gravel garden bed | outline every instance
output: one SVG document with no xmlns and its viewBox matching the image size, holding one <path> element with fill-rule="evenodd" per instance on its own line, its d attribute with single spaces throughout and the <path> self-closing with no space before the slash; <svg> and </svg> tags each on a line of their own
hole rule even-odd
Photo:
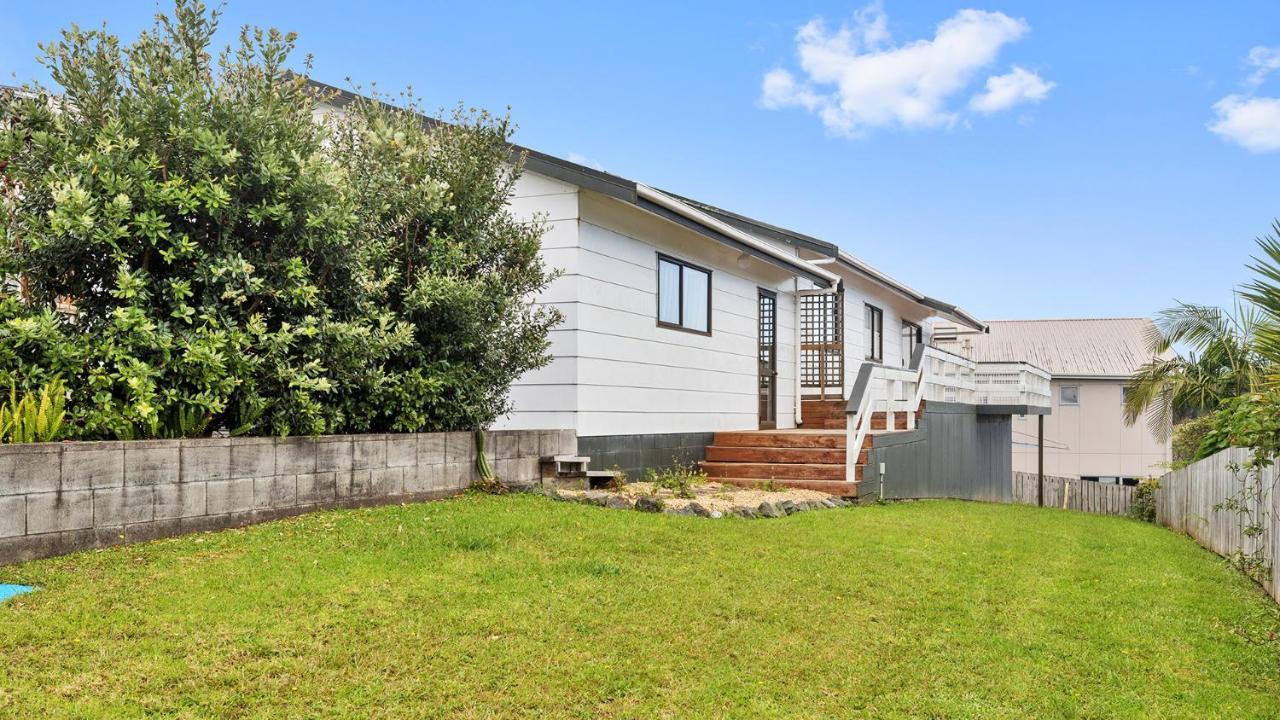
<svg viewBox="0 0 1280 720">
<path fill-rule="evenodd" d="M 786 488 L 782 489 L 748 488 L 708 481 L 673 489 L 662 484 L 644 481 L 625 484 L 611 490 L 548 490 L 547 494 L 553 498 L 617 509 L 631 509 L 648 512 L 715 518 L 731 515 L 753 518 L 757 517 L 774 518 L 810 510 L 827 509 L 848 506 L 849 502 L 818 491 Z"/>
</svg>

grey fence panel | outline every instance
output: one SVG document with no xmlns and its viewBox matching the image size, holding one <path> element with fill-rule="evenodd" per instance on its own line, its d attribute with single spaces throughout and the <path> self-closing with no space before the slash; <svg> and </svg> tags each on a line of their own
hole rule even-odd
<svg viewBox="0 0 1280 720">
<path fill-rule="evenodd" d="M 934 402 L 927 405 L 919 430 L 884 434 L 875 436 L 859 494 L 888 499 L 948 498 L 1008 502 L 1012 501 L 1011 472 L 1011 429 L 1009 416 L 978 415 L 975 406 Z M 883 476 L 879 471 L 882 463 L 885 469 Z"/>
<path fill-rule="evenodd" d="M 1186 534 L 1203 546 L 1220 555 L 1229 556 L 1239 552 L 1250 554 L 1259 553 L 1270 567 L 1274 567 L 1275 558 L 1280 557 L 1280 493 L 1276 489 L 1277 469 L 1273 466 L 1262 470 L 1252 492 L 1246 492 L 1246 473 L 1238 467 L 1249 459 L 1248 449 L 1231 448 L 1163 476 L 1157 496 L 1157 520 L 1166 527 Z M 1247 532 L 1248 519 L 1235 510 L 1218 507 L 1229 498 L 1241 502 L 1251 516 L 1261 519 L 1263 532 L 1251 537 Z M 1266 582 L 1266 590 L 1280 601 L 1280 579 L 1273 570 Z"/>
</svg>

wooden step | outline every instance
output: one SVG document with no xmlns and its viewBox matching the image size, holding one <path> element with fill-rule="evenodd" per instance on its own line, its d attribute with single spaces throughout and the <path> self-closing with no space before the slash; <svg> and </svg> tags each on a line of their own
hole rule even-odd
<svg viewBox="0 0 1280 720">
<path fill-rule="evenodd" d="M 705 460 L 715 462 L 766 463 L 801 463 L 844 464 L 846 455 L 844 449 L 820 448 L 724 446 L 713 445 L 706 448 Z"/>
<path fill-rule="evenodd" d="M 886 413 L 880 411 L 873 414 L 871 418 L 870 430 L 888 430 Z M 897 413 L 895 416 L 895 430 L 907 430 L 907 417 L 906 413 Z"/>
<path fill-rule="evenodd" d="M 845 465 L 832 463 L 825 464 L 813 463 L 763 463 L 717 462 L 708 461 L 701 464 L 702 471 L 710 478 L 733 477 L 766 479 L 823 480 L 842 480 L 845 475 Z"/>
<path fill-rule="evenodd" d="M 774 482 L 781 487 L 812 490 L 844 498 L 857 498 L 860 482 L 855 482 L 816 480 L 783 480 L 779 479 Z M 726 478 L 716 478 L 717 482 L 736 485 L 747 488 L 755 489 L 761 487 L 763 481 L 759 479 L 747 478 Z"/>
<path fill-rule="evenodd" d="M 843 417 L 838 419 L 822 419 L 816 420 L 812 419 L 804 421 L 801 426 L 805 429 L 844 429 L 846 426 L 846 421 Z"/>
<path fill-rule="evenodd" d="M 713 446 L 801 448 L 844 448 L 846 444 L 846 437 L 844 432 L 753 431 L 724 431 L 714 433 Z"/>
</svg>

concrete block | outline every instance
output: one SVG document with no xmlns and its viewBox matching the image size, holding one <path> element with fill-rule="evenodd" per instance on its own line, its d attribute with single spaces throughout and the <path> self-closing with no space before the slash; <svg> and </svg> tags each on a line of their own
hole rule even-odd
<svg viewBox="0 0 1280 720">
<path fill-rule="evenodd" d="M 471 433 L 463 432 L 446 433 L 446 463 L 468 463 L 474 461 L 474 439 Z"/>
<path fill-rule="evenodd" d="M 276 465 L 274 474 L 278 476 L 287 475 L 307 474 L 315 472 L 317 455 L 317 443 L 314 438 L 306 437 L 289 437 L 276 439 Z"/>
<path fill-rule="evenodd" d="M 0 497 L 0 538 L 9 537 L 26 535 L 26 497 L 21 495 Z"/>
<path fill-rule="evenodd" d="M 387 435 L 361 435 L 353 438 L 353 459 L 352 470 L 364 470 L 387 467 Z"/>
<path fill-rule="evenodd" d="M 336 499 L 337 495 L 336 480 L 340 473 L 334 472 L 319 472 L 312 474 L 305 474 L 297 476 L 296 483 L 297 503 L 302 504 L 328 503 Z M 346 475 L 350 475 L 349 470 Z"/>
<path fill-rule="evenodd" d="M 518 432 L 518 457 L 538 457 L 541 455 L 542 443 L 542 435 L 541 431 L 531 430 L 526 430 Z"/>
<path fill-rule="evenodd" d="M 352 470 L 348 475 L 339 475 L 336 482 L 337 494 L 338 498 L 358 498 L 368 496 L 371 486 L 371 471 L 366 469 L 362 470 Z"/>
<path fill-rule="evenodd" d="M 446 433 L 423 433 L 417 435 L 418 443 L 417 464 L 421 466 L 426 465 L 438 465 L 446 462 Z"/>
<path fill-rule="evenodd" d="M 370 485 L 370 495 L 374 497 L 391 497 L 403 495 L 403 468 L 396 467 L 371 470 Z"/>
<path fill-rule="evenodd" d="M 56 443 L 0 445 L 0 495 L 18 495 L 30 493 L 56 492 L 60 489 L 61 475 L 61 447 Z"/>
<path fill-rule="evenodd" d="M 474 479 L 475 471 L 474 466 L 469 462 L 464 463 L 450 463 L 444 466 L 443 473 L 443 485 L 442 489 L 463 489 L 469 487 Z"/>
<path fill-rule="evenodd" d="M 502 460 L 516 458 L 519 454 L 519 435 L 518 431 L 503 431 L 495 433 L 496 441 L 495 445 L 496 449 L 496 459 Z"/>
<path fill-rule="evenodd" d="M 251 478 L 275 475 L 276 451 L 276 439 L 272 437 L 257 437 L 253 438 L 232 438 L 230 444 L 230 478 Z"/>
<path fill-rule="evenodd" d="M 353 440 L 348 436 L 331 436 L 318 438 L 317 447 L 316 473 L 320 473 L 340 471 L 350 471 L 353 466 Z"/>
<path fill-rule="evenodd" d="M 224 515 L 232 513 L 245 512 L 252 509 L 254 502 L 254 478 L 242 478 L 219 481 L 212 481 L 206 484 L 206 498 L 207 514 L 212 515 Z"/>
<path fill-rule="evenodd" d="M 552 456 L 558 454 L 558 431 L 539 431 L 539 456 Z"/>
<path fill-rule="evenodd" d="M 136 485 L 117 488 L 106 488 L 93 491 L 93 521 L 95 526 L 102 527 L 123 525 L 150 521 L 154 519 L 155 501 L 155 486 L 147 485 Z M 168 487 L 175 483 L 167 483 Z"/>
<path fill-rule="evenodd" d="M 442 487 L 444 466 L 436 464 L 420 465 L 410 468 L 405 468 L 403 483 L 405 493 L 422 493 L 434 491 Z"/>
<path fill-rule="evenodd" d="M 79 490 L 74 491 L 32 494 L 26 497 L 27 533 L 30 535 L 92 528 L 94 516 L 93 490 Z"/>
<path fill-rule="evenodd" d="M 576 455 L 578 451 L 578 447 L 576 431 L 571 429 L 563 429 L 557 431 L 557 451 L 553 454 Z"/>
<path fill-rule="evenodd" d="M 63 443 L 62 462 L 62 490 L 119 487 L 123 485 L 124 475 L 124 444 L 118 441 L 106 442 L 73 442 Z"/>
<path fill-rule="evenodd" d="M 143 542 L 167 537 L 171 537 L 181 534 L 182 530 L 181 520 L 177 518 L 170 518 L 141 523 L 126 525 L 124 529 L 124 538 L 126 542 Z"/>
<path fill-rule="evenodd" d="M 200 438 L 198 439 L 186 439 L 181 442 L 181 482 L 199 482 L 231 478 L 231 442 L 229 438 Z"/>
<path fill-rule="evenodd" d="M 285 475 L 254 479 L 254 507 L 260 509 L 290 507 L 297 504 L 297 488 L 296 475 Z"/>
<path fill-rule="evenodd" d="M 180 470 L 181 456 L 180 452 L 181 440 L 144 440 L 124 442 L 125 485 L 152 485 L 162 482 L 178 482 L 180 478 Z"/>
<path fill-rule="evenodd" d="M 155 486 L 155 520 L 161 520 L 199 516 L 206 514 L 207 484 L 200 482 L 185 482 L 176 484 L 166 484 Z"/>
<path fill-rule="evenodd" d="M 386 467 L 408 467 L 416 464 L 418 443 L 416 434 L 392 434 L 387 437 L 386 444 Z"/>
</svg>

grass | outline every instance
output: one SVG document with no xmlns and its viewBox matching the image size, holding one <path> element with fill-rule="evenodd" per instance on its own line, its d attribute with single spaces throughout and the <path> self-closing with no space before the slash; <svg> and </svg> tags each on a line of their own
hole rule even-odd
<svg viewBox="0 0 1280 720">
<path fill-rule="evenodd" d="M 1079 717 L 1280 717 L 1280 650 L 1240 639 L 1270 621 L 1268 599 L 1214 556 L 1168 531 L 1127 520 L 1024 507 L 952 502 L 924 502 L 806 513 L 776 521 L 707 520 L 615 511 L 524 496 L 470 496 L 446 502 L 316 514 L 237 531 L 205 534 L 0 568 L 0 580 L 38 585 L 40 590 L 0 606 L 0 717 L 381 718 L 418 717 Z"/>
</svg>

